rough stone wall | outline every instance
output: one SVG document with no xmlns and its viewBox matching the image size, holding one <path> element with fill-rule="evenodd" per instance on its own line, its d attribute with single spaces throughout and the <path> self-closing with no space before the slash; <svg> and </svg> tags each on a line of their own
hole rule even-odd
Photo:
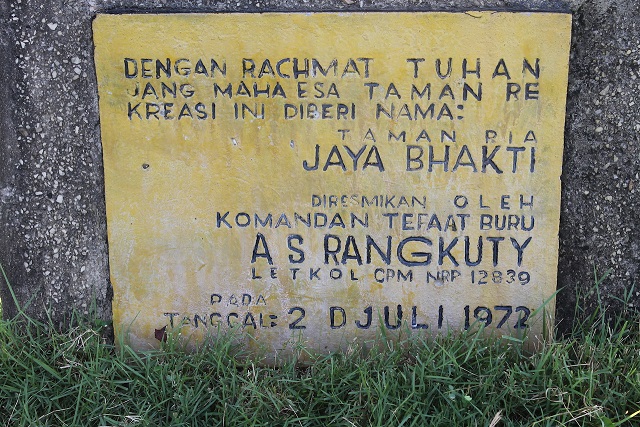
<svg viewBox="0 0 640 427">
<path fill-rule="evenodd" d="M 638 89 L 640 82 L 640 3 L 634 0 L 624 1 L 586 1 L 575 8 L 570 64 L 565 142 L 560 238 L 559 287 L 564 287 L 558 301 L 559 318 L 569 318 L 576 303 L 576 289 L 585 297 L 578 302 L 587 313 L 597 304 L 597 294 L 588 292 L 594 290 L 594 268 L 600 276 L 610 269 L 611 275 L 602 283 L 600 291 L 605 305 L 617 310 L 626 294 L 630 296 L 629 304 L 640 310 L 640 93 Z"/>
<path fill-rule="evenodd" d="M 73 308 L 109 321 L 111 315 L 103 174 L 91 28 L 95 13 L 120 11 L 149 12 L 197 11 L 204 12 L 316 11 L 327 10 L 571 10 L 574 17 L 565 142 L 560 243 L 558 315 L 562 329 L 570 323 L 574 310 L 576 289 L 586 295 L 593 287 L 593 269 L 613 271 L 601 286 L 605 302 L 615 307 L 640 276 L 640 199 L 638 189 L 640 185 L 640 96 L 637 87 L 640 77 L 640 4 L 634 0 L 384 0 L 244 0 L 222 1 L 198 0 L 76 0 L 10 0 L 0 3 L 0 239 L 0 260 L 7 272 L 18 300 L 33 317 L 45 318 L 47 309 L 55 322 L 63 326 Z M 7 286 L 0 285 L 5 317 L 13 316 L 17 312 Z M 593 293 L 580 302 L 588 310 L 597 298 Z M 640 305 L 640 288 L 633 292 L 630 304 Z"/>
<path fill-rule="evenodd" d="M 2 62 L 10 64 L 12 78 L 8 80 L 10 99 L 3 99 L 3 118 L 9 120 L 11 126 L 3 137 L 0 191 L 2 195 L 2 229 L 3 243 L 0 256 L 21 306 L 28 305 L 27 312 L 42 319 L 48 309 L 55 323 L 64 322 L 73 308 L 87 313 L 93 303 L 97 310 L 97 315 L 103 318 L 110 317 L 110 293 L 108 270 L 105 215 L 96 87 L 92 62 L 91 25 L 90 5 L 73 5 L 69 2 L 17 1 L 9 1 L 8 20 L 8 51 Z M 12 299 L 3 287 L 2 298 L 7 317 L 15 313 Z"/>
</svg>

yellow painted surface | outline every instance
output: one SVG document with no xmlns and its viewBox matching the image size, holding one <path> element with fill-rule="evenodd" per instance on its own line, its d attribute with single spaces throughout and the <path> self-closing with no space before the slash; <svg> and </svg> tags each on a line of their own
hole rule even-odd
<svg viewBox="0 0 640 427">
<path fill-rule="evenodd" d="M 541 306 L 556 290 L 560 182 L 570 26 L 569 14 L 468 12 L 464 13 L 311 13 L 134 15 L 99 15 L 94 22 L 95 57 L 99 90 L 115 329 L 140 350 L 157 346 L 156 331 L 171 324 L 196 341 L 206 334 L 235 324 L 273 354 L 286 353 L 301 342 L 318 351 L 341 349 L 354 338 L 371 339 L 382 329 L 432 334 L 452 328 L 459 331 L 479 318 L 500 333 L 542 335 L 541 316 L 518 321 Z M 545 312 L 553 313 L 553 299 Z"/>
</svg>

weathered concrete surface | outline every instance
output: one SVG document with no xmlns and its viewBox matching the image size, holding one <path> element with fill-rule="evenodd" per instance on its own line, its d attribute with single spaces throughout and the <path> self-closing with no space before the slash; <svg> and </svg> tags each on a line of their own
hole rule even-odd
<svg viewBox="0 0 640 427">
<path fill-rule="evenodd" d="M 58 1 L 9 0 L 0 4 L 0 73 L 0 209 L 0 261 L 5 267 L 19 302 L 23 305 L 30 301 L 27 312 L 42 319 L 48 309 L 53 321 L 63 324 L 73 308 L 88 314 L 93 305 L 98 316 L 108 321 L 111 315 L 101 151 L 91 28 L 91 21 L 96 13 L 112 11 L 238 11 L 257 12 L 269 10 L 458 10 L 462 9 L 541 10 L 568 8 L 574 13 L 573 37 L 568 98 L 560 251 L 558 318 L 565 327 L 573 314 L 576 288 L 586 292 L 593 288 L 593 269 L 612 269 L 612 275 L 601 284 L 605 301 L 613 305 L 638 281 L 640 260 L 640 198 L 638 194 L 640 163 L 640 96 L 636 87 L 640 74 L 640 5 L 633 0 L 581 1 L 464 1 L 336 0 L 316 1 L 294 0 L 221 1 L 193 0 L 171 1 L 110 0 Z M 17 313 L 6 285 L 0 288 L 6 317 Z M 634 290 L 630 304 L 640 305 L 640 294 Z M 596 298 L 592 294 L 580 303 L 587 308 Z"/>
<path fill-rule="evenodd" d="M 559 280 L 559 286 L 565 287 L 559 297 L 560 318 L 570 316 L 575 303 L 576 287 L 584 294 L 593 289 L 595 268 L 601 276 L 609 268 L 612 274 L 603 282 L 600 290 L 605 304 L 614 307 L 620 307 L 619 298 L 629 295 L 631 299 L 627 303 L 637 310 L 640 306 L 640 178 L 640 93 L 637 86 L 640 81 L 640 3 L 633 1 L 597 1 L 583 3 L 574 13 L 574 29 L 570 67 L 564 163 Z M 578 303 L 588 312 L 598 300 L 592 292 Z"/>
</svg>

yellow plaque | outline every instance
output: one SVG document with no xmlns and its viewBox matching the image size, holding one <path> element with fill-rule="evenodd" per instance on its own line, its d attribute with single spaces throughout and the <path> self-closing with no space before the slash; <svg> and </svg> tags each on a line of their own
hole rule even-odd
<svg viewBox="0 0 640 427">
<path fill-rule="evenodd" d="M 336 350 L 357 338 L 362 342 L 381 334 L 417 333 L 427 335 L 482 326 L 498 333 L 540 338 L 543 313 L 552 318 L 556 276 L 563 133 L 571 18 L 569 14 L 485 12 L 449 13 L 320 13 L 100 15 L 93 22 L 104 162 L 114 325 L 137 350 L 154 347 L 173 329 L 198 342 L 203 336 L 232 327 L 253 338 L 247 343 L 276 357 L 302 344 L 314 351 Z"/>
</svg>

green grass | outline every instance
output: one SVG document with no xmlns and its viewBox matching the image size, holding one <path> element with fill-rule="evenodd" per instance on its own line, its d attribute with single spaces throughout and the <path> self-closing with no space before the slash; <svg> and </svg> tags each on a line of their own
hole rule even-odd
<svg viewBox="0 0 640 427">
<path fill-rule="evenodd" d="M 593 426 L 640 425 L 640 319 L 636 313 L 622 311 L 610 319 L 601 308 L 590 313 L 567 338 L 543 344 L 537 353 L 530 354 L 518 341 L 492 338 L 481 333 L 441 337 L 427 341 L 415 336 L 399 342 L 386 341 L 384 336 L 369 350 L 353 347 L 345 353 L 322 357 L 309 366 L 299 366 L 293 361 L 278 368 L 261 366 L 256 358 L 247 357 L 231 335 L 209 339 L 197 352 L 183 352 L 179 340 L 172 336 L 162 350 L 142 354 L 106 343 L 99 330 L 87 323 L 62 334 L 31 320 L 0 321 L 0 426 L 174 426 L 218 425 L 241 426 L 518 426 L 525 425 L 548 426 Z"/>
</svg>

